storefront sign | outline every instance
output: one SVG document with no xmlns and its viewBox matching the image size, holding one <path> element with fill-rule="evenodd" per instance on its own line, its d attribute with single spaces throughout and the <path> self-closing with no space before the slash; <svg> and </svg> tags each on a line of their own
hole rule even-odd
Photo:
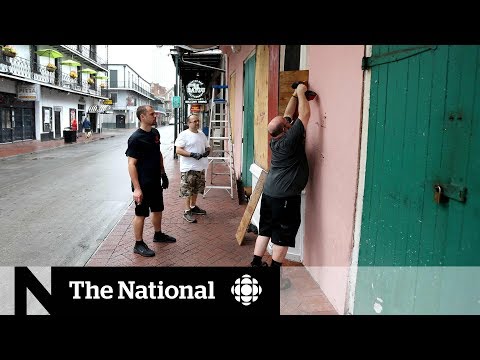
<svg viewBox="0 0 480 360">
<path fill-rule="evenodd" d="M 201 105 L 199 104 L 192 104 L 190 109 L 191 113 L 199 113 L 201 109 Z"/>
<path fill-rule="evenodd" d="M 185 100 L 185 103 L 188 104 L 207 104 L 207 100 Z"/>
<path fill-rule="evenodd" d="M 111 105 L 113 104 L 113 100 L 111 99 L 106 99 L 108 100 L 103 100 L 103 104 L 106 105 Z"/>
<path fill-rule="evenodd" d="M 187 84 L 186 89 L 187 95 L 186 103 L 191 103 L 188 101 L 197 100 L 204 100 L 205 91 L 206 89 L 203 83 L 199 80 L 192 80 Z M 201 103 L 197 101 L 196 103 Z"/>
<path fill-rule="evenodd" d="M 17 87 L 17 97 L 19 100 L 26 101 L 37 101 L 39 96 L 39 88 L 40 88 L 38 84 L 19 84 Z"/>
</svg>

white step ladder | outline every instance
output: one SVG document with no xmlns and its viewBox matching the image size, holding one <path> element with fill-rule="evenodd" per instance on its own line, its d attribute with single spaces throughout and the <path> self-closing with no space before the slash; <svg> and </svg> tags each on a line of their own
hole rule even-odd
<svg viewBox="0 0 480 360">
<path fill-rule="evenodd" d="M 208 157 L 208 166 L 205 173 L 206 184 L 203 196 L 205 198 L 206 194 L 212 189 L 225 189 L 233 200 L 234 173 L 233 156 L 233 147 L 231 135 L 231 126 L 227 106 L 227 93 L 228 85 L 212 85 L 212 94 L 210 102 L 209 134 L 208 139 L 210 146 L 210 153 Z M 222 185 L 212 183 L 217 175 L 229 175 L 229 180 Z M 223 172 L 215 172 L 218 167 L 222 168 Z M 207 178 L 210 172 L 210 179 Z"/>
</svg>

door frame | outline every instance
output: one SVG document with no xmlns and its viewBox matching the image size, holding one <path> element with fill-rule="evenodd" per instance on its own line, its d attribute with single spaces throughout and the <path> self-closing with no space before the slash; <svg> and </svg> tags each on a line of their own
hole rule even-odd
<svg viewBox="0 0 480 360">
<path fill-rule="evenodd" d="M 355 218 L 354 223 L 353 246 L 351 257 L 351 261 L 347 285 L 347 293 L 345 311 L 346 314 L 353 314 L 355 297 L 355 288 L 357 276 L 359 251 L 362 224 L 363 206 L 367 157 L 369 116 L 370 100 L 371 78 L 372 73 L 370 68 L 363 71 L 362 105 L 361 132 L 359 171 L 357 190 L 357 195 L 355 205 Z M 372 45 L 366 45 L 364 50 L 367 57 L 372 56 Z"/>
</svg>

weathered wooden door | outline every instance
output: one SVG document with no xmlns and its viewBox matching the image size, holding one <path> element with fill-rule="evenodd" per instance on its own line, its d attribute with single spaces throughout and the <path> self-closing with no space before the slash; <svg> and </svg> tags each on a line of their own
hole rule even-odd
<svg viewBox="0 0 480 360">
<path fill-rule="evenodd" d="M 255 85 L 255 70 L 256 58 L 254 54 L 244 63 L 244 106 L 243 139 L 242 176 L 243 186 L 252 186 L 252 176 L 249 170 L 250 166 L 253 162 L 254 146 L 254 107 Z"/>
<path fill-rule="evenodd" d="M 452 288 L 473 285 L 459 275 L 453 267 L 471 267 L 466 276 L 473 276 L 474 266 L 480 266 L 480 58 L 480 46 L 373 46 L 372 56 L 363 64 L 371 68 L 371 83 L 365 184 L 354 313 L 438 313 L 451 311 L 454 300 L 458 309 L 480 311 L 476 298 L 451 299 L 463 288 Z"/>
</svg>

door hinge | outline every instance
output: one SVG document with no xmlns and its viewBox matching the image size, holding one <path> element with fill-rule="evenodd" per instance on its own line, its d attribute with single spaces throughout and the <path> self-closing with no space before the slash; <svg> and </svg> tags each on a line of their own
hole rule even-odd
<svg viewBox="0 0 480 360">
<path fill-rule="evenodd" d="M 398 50 L 382 54 L 369 57 L 362 57 L 362 70 L 365 70 L 374 66 L 393 62 L 405 59 L 422 53 L 427 51 L 434 50 L 438 47 L 436 46 L 419 46 L 411 48 Z"/>
</svg>

